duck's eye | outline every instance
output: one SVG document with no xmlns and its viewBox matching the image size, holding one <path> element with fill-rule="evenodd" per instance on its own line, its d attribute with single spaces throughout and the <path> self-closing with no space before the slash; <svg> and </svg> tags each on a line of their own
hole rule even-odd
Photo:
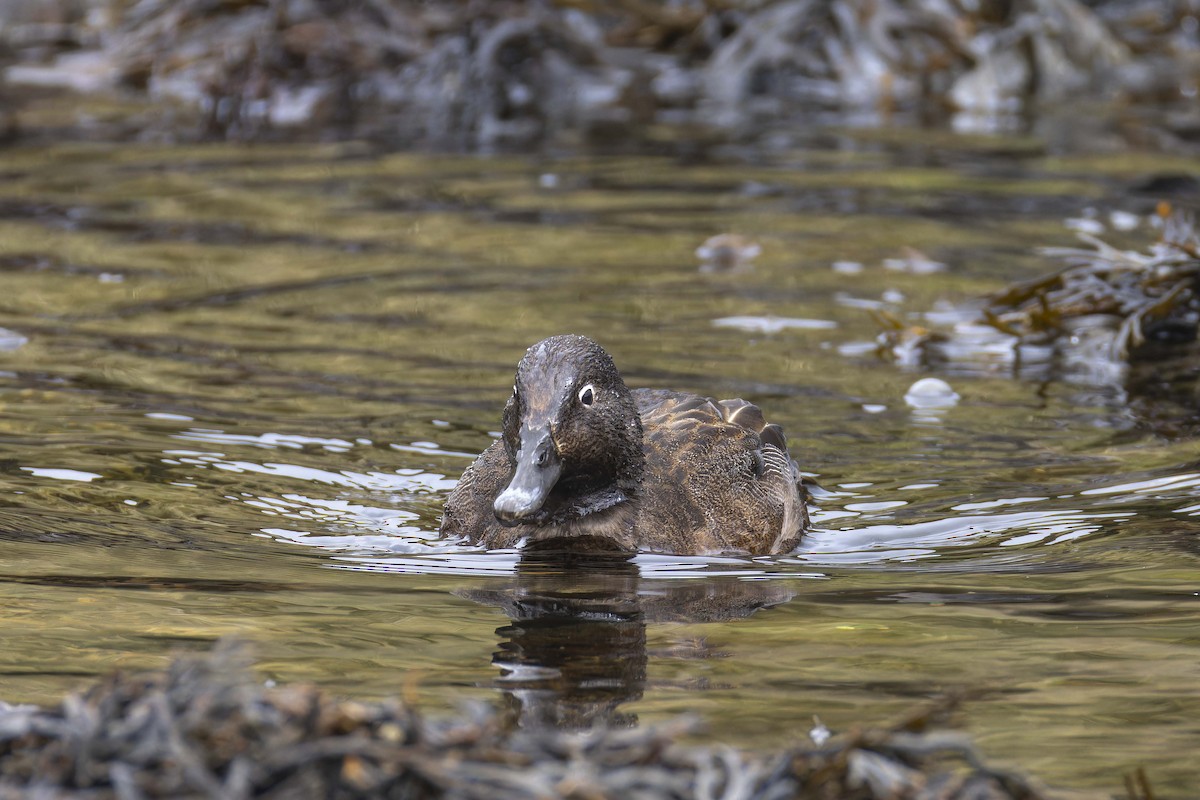
<svg viewBox="0 0 1200 800">
<path fill-rule="evenodd" d="M 585 406 L 590 406 L 593 404 L 595 397 L 594 398 L 595 393 L 592 384 L 587 384 L 579 391 L 579 401 Z"/>
</svg>

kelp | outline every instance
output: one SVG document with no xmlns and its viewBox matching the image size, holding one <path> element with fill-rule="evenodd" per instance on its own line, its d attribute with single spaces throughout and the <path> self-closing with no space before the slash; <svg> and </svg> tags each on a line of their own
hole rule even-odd
<svg viewBox="0 0 1200 800">
<path fill-rule="evenodd" d="M 876 340 L 876 353 L 905 367 L 942 368 L 993 373 L 1006 370 L 1025 376 L 1062 377 L 1096 385 L 1122 382 L 1130 365 L 1186 354 L 1185 344 L 1196 341 L 1200 322 L 1200 238 L 1192 215 L 1163 205 L 1159 208 L 1160 238 L 1144 251 L 1121 250 L 1086 232 L 1076 233 L 1087 247 L 1048 247 L 1038 252 L 1063 264 L 1040 276 L 1012 284 L 955 313 L 956 323 L 946 331 L 934 325 L 915 324 L 883 309 L 871 312 L 881 330 Z"/>
<path fill-rule="evenodd" d="M 1044 796 L 1027 777 L 988 766 L 965 735 L 944 727 L 954 700 L 933 704 L 886 727 L 863 727 L 809 748 L 793 744 L 780 753 L 759 755 L 727 747 L 682 743 L 681 738 L 696 727 L 689 718 L 635 729 L 599 727 L 583 732 L 564 732 L 551 727 L 520 728 L 507 716 L 480 704 L 445 719 L 430 719 L 409 702 L 366 703 L 336 699 L 312 685 L 268 687 L 252 675 L 246 649 L 224 643 L 205 655 L 180 657 L 165 671 L 139 675 L 117 674 L 51 707 L 0 705 L 0 798 L 351 798 L 456 798 L 490 800 L 540 798 L 796 798 L 860 800 L 918 798 L 1032 799 Z"/>
<path fill-rule="evenodd" d="M 1200 316 L 1200 242 L 1192 215 L 1161 208 L 1162 236 L 1146 252 L 1122 251 L 1087 233 L 1077 234 L 1090 248 L 1043 248 L 1042 254 L 1065 262 L 1065 266 L 1042 277 L 1011 285 L 989 298 L 980 320 L 1004 334 L 1039 343 L 1059 341 L 1071 333 L 1074 322 L 1091 317 L 1105 318 L 1115 329 L 1110 355 L 1121 362 L 1137 357 L 1138 348 L 1152 338 L 1159 341 L 1195 340 Z"/>
<path fill-rule="evenodd" d="M 760 130 L 765 120 L 812 120 L 813 115 L 914 113 L 923 117 L 959 111 L 970 129 L 1005 128 L 1015 115 L 1081 98 L 1192 105 L 1188 89 L 1197 76 L 1192 13 L 1185 4 L 1170 4 L 1151 15 L 1133 0 L 1015 0 L 977 3 L 936 0 L 696 0 L 669 4 L 647 0 L 478 0 L 414 3 L 395 0 L 148 0 L 114 4 L 91 0 L 0 0 L 0 67 L 10 54 L 9 82 L 35 88 L 58 86 L 86 92 L 119 89 L 182 109 L 161 111 L 177 137 L 196 121 L 203 136 L 248 140 L 300 133 L 395 136 L 404 141 L 471 146 L 532 142 L 567 133 L 605 140 L 650 133 L 655 125 L 675 127 L 677 135 L 695 125 L 719 136 Z M 1178 148 L 1187 149 L 1186 127 L 1174 134 Z"/>
</svg>

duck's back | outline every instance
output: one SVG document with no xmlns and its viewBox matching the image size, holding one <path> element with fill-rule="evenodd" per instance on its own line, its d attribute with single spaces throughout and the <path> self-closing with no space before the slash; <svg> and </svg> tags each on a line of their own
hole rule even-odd
<svg viewBox="0 0 1200 800">
<path fill-rule="evenodd" d="M 645 389 L 632 392 L 642 421 L 646 464 L 636 523 L 638 543 L 642 549 L 679 553 L 738 550 L 759 554 L 784 552 L 795 547 L 808 523 L 798 469 L 790 457 L 781 428 L 766 422 L 759 407 L 742 400 L 717 401 L 695 395 Z"/>
</svg>

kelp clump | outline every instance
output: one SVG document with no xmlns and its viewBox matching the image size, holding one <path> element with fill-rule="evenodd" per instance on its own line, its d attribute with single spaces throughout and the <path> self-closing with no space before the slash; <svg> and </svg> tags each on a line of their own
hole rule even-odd
<svg viewBox="0 0 1200 800">
<path fill-rule="evenodd" d="M 1112 330 L 1110 353 L 1114 360 L 1136 359 L 1138 348 L 1148 342 L 1174 342 L 1195 340 L 1200 319 L 1200 241 L 1192 215 L 1176 212 L 1164 216 L 1161 240 L 1142 253 L 1120 250 L 1087 233 L 1078 234 L 1091 248 L 1044 248 L 1043 254 L 1066 261 L 1066 267 L 1043 277 L 1013 285 L 992 297 L 983 311 L 984 322 L 1025 342 L 1050 343 L 1069 337 L 1083 326 Z"/>
<path fill-rule="evenodd" d="M 1032 379 L 1061 379 L 1086 385 L 1120 385 L 1127 380 L 1130 366 L 1185 355 L 1200 330 L 1200 239 L 1192 215 L 1172 210 L 1164 204 L 1155 218 L 1160 224 L 1161 238 L 1143 252 L 1121 250 L 1086 232 L 1077 234 L 1088 247 L 1042 249 L 1043 254 L 1063 262 L 1062 267 L 1038 278 L 1015 283 L 969 307 L 924 314 L 923 324 L 914 325 L 888 312 L 874 312 L 881 329 L 876 352 L 906 368 L 933 368 L 963 374 L 995 374 L 1005 372 Z"/>
<path fill-rule="evenodd" d="M 397 137 L 401 141 L 469 147 L 534 142 L 565 134 L 607 141 L 650 133 L 652 126 L 754 136 L 766 123 L 913 114 L 920 119 L 961 111 L 958 122 L 974 130 L 1011 127 L 1020 114 L 1083 98 L 1178 105 L 1183 122 L 1164 121 L 1163 138 L 1188 148 L 1195 86 L 1200 78 L 1194 4 L 1101 0 L 710 0 L 602 3 L 591 0 L 474 0 L 412 3 L 399 0 L 167 0 L 0 0 L 0 68 L 9 52 L 8 82 L 42 91 L 50 85 L 88 92 L 119 89 L 181 111 L 157 110 L 180 136 L 198 112 L 202 135 L 243 140 L 309 132 Z"/>
<path fill-rule="evenodd" d="M 932 729 L 938 715 L 925 711 L 889 728 L 860 730 L 816 747 L 763 756 L 678 742 L 691 725 L 687 721 L 643 729 L 600 728 L 582 733 L 516 728 L 510 719 L 480 706 L 453 719 L 429 720 L 409 704 L 340 702 L 311 686 L 267 688 L 251 676 L 244 651 L 224 646 L 207 656 L 181 658 L 164 672 L 135 676 L 118 674 L 52 708 L 0 706 L 0 798 L 254 798 L 522 798 L 688 797 L 901 799 L 906 798 L 1037 798 L 1043 796 L 1023 777 L 990 769 L 962 734 Z"/>
</svg>

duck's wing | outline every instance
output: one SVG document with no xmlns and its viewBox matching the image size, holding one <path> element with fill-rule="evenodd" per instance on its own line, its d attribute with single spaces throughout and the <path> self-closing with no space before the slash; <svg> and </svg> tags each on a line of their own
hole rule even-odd
<svg viewBox="0 0 1200 800">
<path fill-rule="evenodd" d="M 784 552 L 795 547 L 808 523 L 796 465 L 789 455 L 783 429 L 766 421 L 759 407 L 741 399 L 717 401 L 694 395 L 652 390 L 633 392 L 642 418 L 646 456 L 646 476 L 638 531 L 644 548 L 682 553 L 741 549 L 755 554 Z"/>
</svg>

